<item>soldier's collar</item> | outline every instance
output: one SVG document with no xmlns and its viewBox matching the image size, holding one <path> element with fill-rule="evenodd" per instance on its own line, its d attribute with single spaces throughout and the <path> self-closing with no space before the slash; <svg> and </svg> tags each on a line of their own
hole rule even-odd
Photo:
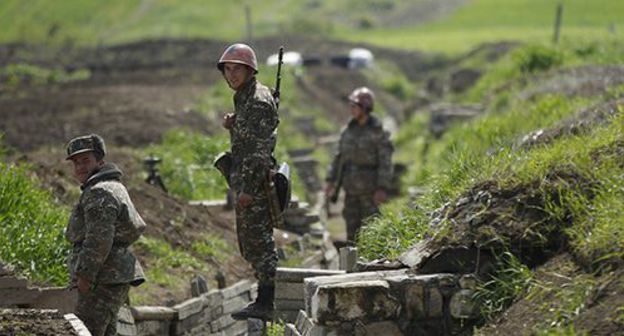
<svg viewBox="0 0 624 336">
<path fill-rule="evenodd" d="M 246 97 L 250 95 L 248 94 L 253 91 L 255 87 L 257 81 L 255 76 L 252 76 L 247 82 L 243 84 L 242 88 L 235 93 L 234 97 L 235 101 L 236 101 L 242 97 Z"/>
</svg>

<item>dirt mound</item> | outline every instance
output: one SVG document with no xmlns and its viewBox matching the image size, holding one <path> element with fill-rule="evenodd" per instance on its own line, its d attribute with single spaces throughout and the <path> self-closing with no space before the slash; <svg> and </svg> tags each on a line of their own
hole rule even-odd
<svg viewBox="0 0 624 336">
<path fill-rule="evenodd" d="M 533 282 L 538 286 L 557 289 L 553 291 L 546 291 L 542 294 L 519 299 L 494 322 L 480 329 L 480 335 L 508 335 L 517 334 L 519 330 L 524 330 L 528 335 L 533 328 L 552 327 L 552 321 L 545 320 L 545 316 L 553 316 L 546 312 L 561 310 L 562 313 L 579 314 L 573 317 L 575 332 L 580 333 L 585 333 L 589 335 L 618 335 L 624 333 L 624 324 L 621 320 L 620 312 L 614 308 L 624 306 L 624 272 L 620 271 L 595 277 L 589 274 L 585 274 L 574 262 L 573 257 L 564 253 L 550 260 L 535 270 Z M 577 313 L 572 311 L 567 311 L 565 306 L 570 304 L 573 299 L 574 292 L 566 293 L 565 288 L 575 288 L 574 279 L 583 276 L 590 285 L 578 289 L 592 291 L 586 300 L 576 303 L 583 306 L 582 310 Z"/>
<path fill-rule="evenodd" d="M 78 335 L 70 323 L 62 317 L 64 316 L 56 311 L 45 311 L 29 309 L 2 309 L 0 312 L 0 335 L 39 335 L 43 336 L 50 335 Z"/>
</svg>

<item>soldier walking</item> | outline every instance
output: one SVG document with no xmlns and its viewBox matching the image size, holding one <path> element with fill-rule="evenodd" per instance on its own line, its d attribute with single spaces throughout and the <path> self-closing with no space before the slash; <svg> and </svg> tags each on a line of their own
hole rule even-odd
<svg viewBox="0 0 624 336">
<path fill-rule="evenodd" d="M 384 130 L 379 119 L 371 114 L 374 106 L 374 95 L 372 91 L 364 86 L 354 90 L 349 96 L 349 108 L 352 118 L 341 132 L 338 147 L 328 170 L 325 192 L 327 197 L 338 194 L 340 186 L 345 190 L 345 202 L 343 212 L 343 216 L 346 222 L 346 227 L 348 244 L 354 244 L 357 234 L 361 227 L 364 219 L 379 212 L 379 205 L 387 199 L 387 190 L 391 187 L 392 169 L 391 159 L 393 148 L 388 132 Z"/>
<path fill-rule="evenodd" d="M 235 91 L 234 98 L 235 112 L 224 115 L 223 126 L 230 132 L 231 158 L 231 167 L 226 176 L 235 194 L 236 223 L 239 248 L 243 257 L 251 264 L 258 282 L 258 298 L 240 311 L 232 314 L 232 318 L 237 319 L 258 318 L 266 321 L 271 319 L 274 307 L 275 278 L 277 258 L 273 236 L 273 228 L 276 213 L 269 199 L 269 194 L 274 192 L 269 185 L 269 174 L 276 167 L 272 154 L 276 141 L 275 132 L 279 122 L 276 104 L 269 88 L 258 82 L 256 78 L 258 67 L 255 52 L 246 44 L 233 44 L 224 51 L 217 66 L 231 89 Z"/>
<path fill-rule="evenodd" d="M 75 314 L 79 317 L 94 336 L 116 335 L 117 315 L 122 304 L 126 302 L 130 286 L 137 286 L 145 281 L 143 271 L 138 261 L 128 247 L 139 238 L 145 228 L 145 224 L 133 204 L 124 185 L 120 181 L 122 173 L 114 164 L 103 162 L 106 152 L 104 140 L 98 135 L 92 134 L 72 139 L 67 146 L 67 159 L 72 162 L 75 176 L 81 184 L 82 192 L 78 203 L 73 210 L 65 233 L 66 237 L 73 245 L 69 260 L 70 286 L 78 288 L 78 301 Z"/>
</svg>

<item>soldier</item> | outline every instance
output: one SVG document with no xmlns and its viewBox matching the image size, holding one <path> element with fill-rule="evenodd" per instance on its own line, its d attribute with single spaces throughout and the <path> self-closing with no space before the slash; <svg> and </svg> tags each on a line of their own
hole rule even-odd
<svg viewBox="0 0 624 336">
<path fill-rule="evenodd" d="M 258 69 L 255 53 L 250 47 L 244 44 L 233 44 L 224 51 L 217 66 L 231 89 L 235 91 L 234 98 L 235 112 L 224 115 L 223 126 L 230 132 L 231 156 L 231 166 L 228 181 L 235 194 L 236 223 L 239 248 L 244 258 L 251 264 L 258 282 L 258 296 L 256 300 L 240 311 L 232 314 L 233 319 L 259 318 L 265 320 L 271 319 L 274 306 L 275 277 L 277 257 L 273 235 L 276 213 L 269 199 L 269 193 L 273 192 L 268 182 L 270 172 L 276 168 L 272 155 L 275 144 L 275 133 L 279 122 L 276 104 L 270 90 L 256 80 Z"/>
<path fill-rule="evenodd" d="M 387 190 L 391 187 L 392 169 L 391 159 L 393 148 L 388 132 L 384 130 L 379 119 L 372 115 L 374 104 L 374 95 L 372 91 L 364 86 L 354 90 L 349 96 L 349 107 L 352 118 L 346 127 L 342 130 L 337 150 L 328 171 L 325 191 L 327 198 L 338 192 L 341 184 L 346 193 L 343 214 L 346 224 L 348 244 L 353 244 L 364 219 L 379 212 L 378 206 L 387 199 Z"/>
<path fill-rule="evenodd" d="M 116 334 L 118 310 L 126 300 L 130 286 L 137 286 L 145 281 L 143 271 L 138 261 L 128 247 L 138 239 L 145 228 L 145 224 L 133 204 L 124 185 L 119 181 L 123 173 L 113 164 L 104 162 L 106 151 L 103 139 L 99 135 L 92 134 L 72 139 L 67 146 L 67 159 L 72 162 L 75 176 L 81 184 L 82 192 L 78 203 L 73 209 L 65 234 L 66 238 L 74 245 L 69 258 L 70 287 L 78 289 L 78 298 L 76 314 L 94 336 Z"/>
</svg>

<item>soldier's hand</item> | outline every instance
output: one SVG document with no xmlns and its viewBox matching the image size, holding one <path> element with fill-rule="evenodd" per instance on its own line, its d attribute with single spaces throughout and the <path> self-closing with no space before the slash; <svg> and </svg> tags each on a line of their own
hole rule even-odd
<svg viewBox="0 0 624 336">
<path fill-rule="evenodd" d="M 325 187 L 325 195 L 328 197 L 330 197 L 334 192 L 335 187 L 333 183 L 327 183 Z"/>
<path fill-rule="evenodd" d="M 88 292 L 90 292 L 89 291 L 91 287 L 91 283 L 88 279 L 78 276 L 77 281 L 77 287 L 79 291 L 79 292 L 84 294 Z"/>
<path fill-rule="evenodd" d="M 238 202 L 237 204 L 239 208 L 245 208 L 249 206 L 252 202 L 253 201 L 253 197 L 250 195 L 246 193 L 241 192 L 238 197 Z"/>
<path fill-rule="evenodd" d="M 230 130 L 232 128 L 235 121 L 236 117 L 234 113 L 227 113 L 223 118 L 222 126 L 226 129 Z"/>
<path fill-rule="evenodd" d="M 387 200 L 387 195 L 386 191 L 382 189 L 377 189 L 379 190 L 375 191 L 373 198 L 375 205 L 378 206 L 383 203 Z"/>
</svg>

